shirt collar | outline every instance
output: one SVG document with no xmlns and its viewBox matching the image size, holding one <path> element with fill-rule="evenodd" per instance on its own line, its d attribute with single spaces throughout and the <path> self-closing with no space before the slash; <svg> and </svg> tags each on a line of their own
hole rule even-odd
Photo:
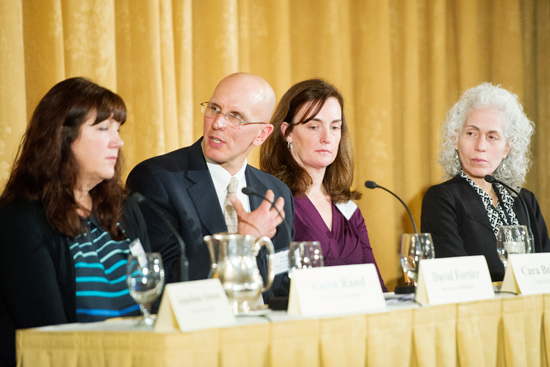
<svg viewBox="0 0 550 367">
<path fill-rule="evenodd" d="M 219 164 L 207 158 L 204 154 L 204 149 L 203 154 L 215 188 L 218 199 L 222 208 L 224 203 L 227 192 L 227 186 L 228 186 L 232 176 L 228 171 Z M 248 197 L 242 193 L 242 188 L 247 186 L 245 174 L 247 163 L 247 159 L 245 159 L 240 169 L 233 177 L 236 177 L 238 181 L 237 192 L 237 197 L 240 199 L 246 212 L 250 212 L 250 207 Z M 202 143 L 201 148 L 202 150 Z"/>
</svg>

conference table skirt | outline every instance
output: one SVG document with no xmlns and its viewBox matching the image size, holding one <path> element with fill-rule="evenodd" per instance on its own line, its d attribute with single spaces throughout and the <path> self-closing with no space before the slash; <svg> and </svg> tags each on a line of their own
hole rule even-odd
<svg viewBox="0 0 550 367">
<path fill-rule="evenodd" d="M 293 367 L 304 366 L 468 366 L 476 367 L 491 366 L 547 366 L 550 358 L 550 295 L 533 295 L 445 305 L 398 309 L 386 312 L 329 318 L 276 321 L 226 328 L 204 330 L 186 333 L 71 331 L 40 331 L 36 329 L 17 330 L 17 366 L 141 367 L 170 366 L 235 366 L 244 367 L 273 366 Z"/>
</svg>

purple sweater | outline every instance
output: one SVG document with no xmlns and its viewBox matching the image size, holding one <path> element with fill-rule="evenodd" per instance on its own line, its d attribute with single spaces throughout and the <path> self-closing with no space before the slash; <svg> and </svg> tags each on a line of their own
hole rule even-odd
<svg viewBox="0 0 550 367">
<path fill-rule="evenodd" d="M 384 283 L 375 260 L 364 219 L 359 208 L 355 206 L 355 210 L 348 220 L 332 202 L 332 231 L 328 228 L 317 210 L 307 196 L 294 198 L 295 205 L 294 236 L 294 241 L 320 241 L 324 260 L 324 266 L 330 266 L 356 264 L 371 263 L 375 265 L 379 276 L 381 286 L 383 291 L 387 293 L 387 289 Z"/>
</svg>

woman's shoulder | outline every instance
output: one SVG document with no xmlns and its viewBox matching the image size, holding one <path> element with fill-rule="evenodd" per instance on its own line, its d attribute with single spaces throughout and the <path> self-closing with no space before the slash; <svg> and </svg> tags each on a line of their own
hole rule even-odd
<svg viewBox="0 0 550 367">
<path fill-rule="evenodd" d="M 54 241 L 54 239 L 59 237 L 59 233 L 52 227 L 47 218 L 45 210 L 40 202 L 35 202 L 22 199 L 15 199 L 4 205 L 0 208 L 0 242 L 8 238 L 12 241 L 20 241 L 20 248 L 25 248 L 39 244 L 45 241 Z M 41 241 L 36 239 L 42 238 Z"/>
<path fill-rule="evenodd" d="M 21 220 L 21 218 L 45 218 L 45 213 L 43 207 L 41 203 L 21 198 L 17 198 L 12 200 L 5 204 L 0 207 L 0 222 L 4 222 L 10 220 Z"/>
<path fill-rule="evenodd" d="M 448 180 L 439 184 L 429 187 L 423 197 L 422 204 L 422 211 L 424 212 L 440 208 L 443 206 L 447 207 L 449 206 L 454 207 L 464 202 L 470 203 L 474 200 L 479 200 L 479 196 L 468 182 L 463 178 L 459 176 L 456 176 Z"/>
<path fill-rule="evenodd" d="M 538 202 L 536 197 L 534 193 L 528 189 L 524 188 L 521 188 L 519 192 L 521 196 L 528 204 L 532 206 L 534 205 L 538 206 Z"/>
<path fill-rule="evenodd" d="M 530 191 L 529 189 L 525 188 L 522 187 L 520 190 L 520 194 L 524 197 L 531 197 L 535 198 L 535 196 L 534 192 Z"/>
<path fill-rule="evenodd" d="M 299 210 L 314 207 L 314 206 L 310 200 L 307 196 L 308 195 L 299 195 L 297 196 L 293 196 L 294 206 L 295 204 L 295 210 Z"/>
<path fill-rule="evenodd" d="M 428 188 L 426 192 L 425 197 L 448 195 L 452 195 L 454 193 L 458 193 L 465 190 L 468 190 L 470 187 L 466 180 L 459 176 L 456 176 L 446 181 L 435 185 Z"/>
</svg>

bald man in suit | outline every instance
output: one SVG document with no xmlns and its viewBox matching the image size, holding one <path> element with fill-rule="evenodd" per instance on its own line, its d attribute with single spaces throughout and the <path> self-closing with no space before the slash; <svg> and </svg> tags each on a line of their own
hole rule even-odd
<svg viewBox="0 0 550 367">
<path fill-rule="evenodd" d="M 204 279 L 208 277 L 211 263 L 207 247 L 203 241 L 204 236 L 227 231 L 223 206 L 229 182 L 233 176 L 238 179 L 238 191 L 230 199 L 238 215 L 238 234 L 251 234 L 255 237 L 267 236 L 272 239 L 276 252 L 286 250 L 293 235 L 291 227 L 294 217 L 294 204 L 291 192 L 286 185 L 276 178 L 247 164 L 247 156 L 254 147 L 262 144 L 274 129 L 269 122 L 275 106 L 275 95 L 270 85 L 259 76 L 247 73 L 236 73 L 225 77 L 217 86 L 208 102 L 202 104 L 204 113 L 203 136 L 192 145 L 142 162 L 133 169 L 128 178 L 127 185 L 132 191 L 140 193 L 163 209 L 171 223 L 184 240 L 189 261 L 189 280 Z M 168 282 L 178 281 L 176 274 L 179 266 L 180 246 L 156 213 L 144 206 L 143 210 L 147 223 L 152 249 L 161 253 L 165 264 Z M 271 290 L 263 294 L 265 302 L 275 295 L 286 295 L 288 291 L 288 278 L 282 274 L 276 277 Z M 249 197 L 241 193 L 242 187 L 247 187 L 271 200 L 290 224 L 289 229 L 269 202 L 254 196 Z M 267 273 L 266 249 L 262 248 L 258 258 L 259 269 L 265 281 Z"/>
</svg>

